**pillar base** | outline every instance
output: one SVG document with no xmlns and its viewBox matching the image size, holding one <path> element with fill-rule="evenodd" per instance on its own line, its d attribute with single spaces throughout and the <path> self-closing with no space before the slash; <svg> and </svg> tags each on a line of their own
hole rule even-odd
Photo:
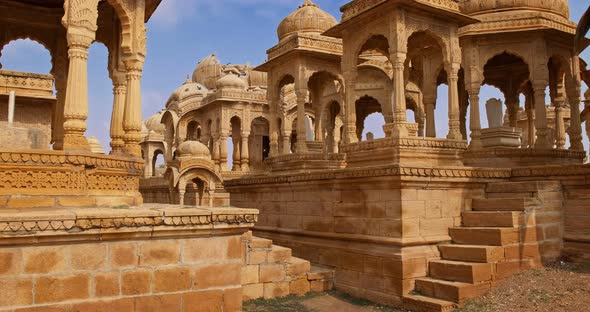
<svg viewBox="0 0 590 312">
<path fill-rule="evenodd" d="M 82 135 L 66 134 L 64 138 L 63 146 L 63 150 L 70 151 L 75 151 L 90 152 L 90 147 L 87 138 Z"/>
</svg>

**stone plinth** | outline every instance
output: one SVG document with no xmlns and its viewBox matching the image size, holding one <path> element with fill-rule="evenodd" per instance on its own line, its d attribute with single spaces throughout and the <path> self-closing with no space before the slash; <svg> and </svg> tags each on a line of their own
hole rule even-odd
<svg viewBox="0 0 590 312">
<path fill-rule="evenodd" d="M 522 129 L 513 127 L 497 127 L 495 128 L 481 129 L 481 141 L 484 148 L 495 148 L 502 147 L 513 148 L 517 148 L 521 146 Z"/>
<path fill-rule="evenodd" d="M 242 301 L 241 271 L 245 249 L 242 236 L 256 222 L 258 211 L 251 209 L 218 208 L 206 209 L 199 208 L 181 209 L 172 206 L 153 205 L 127 209 L 65 209 L 37 210 L 25 209 L 0 212 L 0 260 L 3 265 L 0 271 L 0 311 L 28 310 L 45 311 L 181 311 L 181 306 L 190 307 L 196 311 L 241 311 Z"/>
<path fill-rule="evenodd" d="M 265 161 L 266 167 L 272 172 L 278 172 L 310 170 L 341 169 L 345 167 L 345 157 L 341 154 L 331 154 L 327 156 L 321 153 L 308 153 L 304 154 L 294 154 L 282 155 L 270 158 Z"/>
</svg>

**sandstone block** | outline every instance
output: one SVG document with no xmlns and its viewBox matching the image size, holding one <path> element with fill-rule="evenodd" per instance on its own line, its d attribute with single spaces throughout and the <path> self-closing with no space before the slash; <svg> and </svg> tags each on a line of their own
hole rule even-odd
<svg viewBox="0 0 590 312">
<path fill-rule="evenodd" d="M 331 290 L 333 287 L 333 283 L 332 281 L 324 280 L 312 280 L 314 281 L 310 281 L 310 291 L 315 292 L 323 292 Z"/>
<path fill-rule="evenodd" d="M 68 247 L 61 247 L 41 247 L 25 248 L 23 249 L 24 271 L 25 273 L 38 274 L 57 273 L 67 271 L 67 264 L 70 253 Z"/>
<path fill-rule="evenodd" d="M 225 289 L 223 292 L 223 312 L 242 312 L 242 288 L 234 288 L 232 289 Z"/>
<path fill-rule="evenodd" d="M 293 257 L 288 261 L 286 269 L 287 268 L 286 274 L 289 276 L 292 276 L 306 273 L 310 271 L 311 267 L 310 262 L 306 260 L 294 257 Z"/>
<path fill-rule="evenodd" d="M 137 244 L 124 242 L 125 243 L 113 243 L 109 244 L 109 248 L 110 266 L 116 268 L 134 266 L 138 265 L 139 261 L 139 257 L 137 251 Z"/>
<path fill-rule="evenodd" d="M 180 247 L 179 241 L 175 240 L 168 240 L 164 241 L 151 241 L 140 243 L 140 255 L 139 262 L 141 266 L 165 265 L 178 263 L 180 259 Z"/>
<path fill-rule="evenodd" d="M 224 287 L 241 285 L 241 263 L 226 263 L 224 264 L 220 264 L 206 265 L 198 267 L 194 270 L 194 274 L 193 285 L 194 289 L 205 289 L 215 287 Z"/>
<path fill-rule="evenodd" d="M 223 294 L 222 290 L 211 290 L 209 291 L 201 291 L 186 293 L 182 295 L 183 307 L 182 312 L 221 312 L 223 308 Z"/>
<path fill-rule="evenodd" d="M 135 311 L 150 312 L 173 311 L 180 311 L 182 303 L 182 298 L 180 294 L 170 294 L 168 295 L 156 295 L 140 297 L 135 297 Z"/>
<path fill-rule="evenodd" d="M 111 297 L 118 296 L 120 293 L 119 276 L 119 272 L 108 272 L 104 273 L 97 273 L 94 277 L 95 297 Z"/>
<path fill-rule="evenodd" d="M 304 295 L 309 292 L 310 292 L 310 283 L 308 280 L 304 279 L 302 280 L 291 281 L 289 284 L 289 293 L 293 295 L 303 296 Z"/>
<path fill-rule="evenodd" d="M 290 292 L 289 282 L 279 282 L 275 283 L 265 283 L 264 286 L 264 298 L 267 299 L 278 298 L 287 296 L 291 293 Z"/>
<path fill-rule="evenodd" d="M 106 258 L 106 244 L 86 244 L 84 245 L 71 245 L 71 265 L 73 270 L 97 270 L 105 268 Z"/>
<path fill-rule="evenodd" d="M 273 245 L 270 252 L 268 253 L 267 258 L 268 256 L 267 261 L 270 263 L 279 263 L 286 262 L 291 256 L 291 249 Z"/>
<path fill-rule="evenodd" d="M 184 246 L 183 257 L 182 261 L 185 263 L 191 263 L 201 261 L 218 259 L 222 260 L 226 258 L 227 248 L 227 239 L 222 237 L 220 238 L 192 239 L 188 239 L 184 241 Z"/>
<path fill-rule="evenodd" d="M 479 263 L 465 262 L 440 260 L 429 261 L 430 276 L 450 281 L 455 281 L 467 283 L 476 283 L 490 281 L 492 274 L 492 266 L 488 263 Z"/>
<path fill-rule="evenodd" d="M 260 267 L 260 280 L 262 283 L 279 282 L 284 280 L 286 276 L 285 271 L 285 266 L 281 264 L 261 264 Z"/>
<path fill-rule="evenodd" d="M 134 271 L 125 271 L 121 273 L 121 289 L 123 295 L 137 295 L 146 294 L 151 291 L 151 272 L 147 270 L 138 270 Z"/>
<path fill-rule="evenodd" d="M 21 273 L 20 268 L 22 260 L 22 253 L 20 249 L 13 249 L 7 248 L 5 249 L 0 249 L 0 276 L 5 275 L 17 275 Z"/>
<path fill-rule="evenodd" d="M 241 271 L 242 271 L 241 276 L 241 284 L 244 285 L 251 284 L 255 284 L 259 282 L 259 265 L 244 265 L 246 266 L 242 266 Z"/>
<path fill-rule="evenodd" d="M 89 297 L 90 276 L 83 274 L 76 275 L 51 277 L 41 277 L 36 280 L 35 287 L 35 303 L 42 303 L 61 302 L 69 300 L 81 299 L 85 299 Z"/>
<path fill-rule="evenodd" d="M 32 304 L 33 300 L 32 296 L 32 292 L 33 284 L 31 279 L 22 278 L 0 278 L 0 307 L 12 306 L 27 305 Z"/>
<path fill-rule="evenodd" d="M 246 301 L 258 299 L 263 297 L 264 295 L 264 284 L 262 283 L 258 283 L 260 284 L 255 284 L 243 285 L 242 290 L 242 295 L 243 301 Z"/>
<path fill-rule="evenodd" d="M 248 252 L 248 264 L 253 265 L 260 264 L 266 262 L 267 262 L 267 257 L 268 251 L 262 250 L 258 251 L 252 251 Z"/>
<path fill-rule="evenodd" d="M 154 282 L 153 292 L 176 292 L 185 290 L 190 289 L 191 285 L 191 273 L 189 267 L 172 267 L 168 268 L 160 268 L 154 272 Z"/>
<path fill-rule="evenodd" d="M 96 201 L 95 198 L 74 196 L 75 197 L 62 197 L 58 198 L 58 205 L 64 207 L 92 207 L 96 205 Z"/>
<path fill-rule="evenodd" d="M 107 301 L 102 301 L 86 302 L 82 303 L 74 304 L 71 311 L 74 312 L 93 312 L 116 311 L 134 311 L 134 300 L 130 298 L 126 298 L 122 299 Z"/>
<path fill-rule="evenodd" d="M 33 208 L 54 207 L 55 205 L 55 198 L 31 197 L 24 197 L 20 198 L 12 197 L 8 201 L 7 206 L 10 208 Z"/>
</svg>

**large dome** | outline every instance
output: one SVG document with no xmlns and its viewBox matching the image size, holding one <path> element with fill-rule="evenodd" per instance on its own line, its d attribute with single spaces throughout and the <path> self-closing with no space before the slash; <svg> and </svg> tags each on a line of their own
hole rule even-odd
<svg viewBox="0 0 590 312">
<path fill-rule="evenodd" d="M 513 10 L 519 10 L 523 9 L 526 10 L 549 11 L 558 14 L 565 18 L 569 18 L 569 9 L 568 0 L 468 0 L 463 2 L 462 6 L 463 13 L 473 15 L 488 13 L 496 11 Z"/>
<path fill-rule="evenodd" d="M 305 0 L 305 2 L 294 12 L 285 18 L 279 25 L 277 31 L 279 39 L 280 41 L 295 33 L 313 33 L 320 34 L 333 27 L 338 23 L 334 17 L 319 8 L 320 7 L 310 0 Z"/>
<path fill-rule="evenodd" d="M 209 92 L 207 88 L 200 83 L 192 82 L 188 76 L 187 80 L 178 88 L 173 92 L 168 101 L 168 105 L 167 106 L 173 102 L 180 102 L 191 97 L 206 97 Z"/>
<path fill-rule="evenodd" d="M 221 77 L 222 73 L 222 66 L 219 61 L 216 57 L 216 54 L 211 54 L 199 62 L 193 73 L 192 81 L 203 85 L 209 89 L 214 89 L 216 81 Z"/>
<path fill-rule="evenodd" d="M 211 156 L 210 152 L 207 146 L 200 142 L 196 141 L 185 141 L 179 145 L 176 151 L 179 157 L 187 157 L 205 159 L 210 160 Z"/>
<path fill-rule="evenodd" d="M 161 111 L 151 116 L 147 119 L 145 120 L 144 124 L 148 132 L 153 131 L 160 132 L 165 131 L 165 127 L 164 126 L 161 122 L 163 111 Z"/>
</svg>

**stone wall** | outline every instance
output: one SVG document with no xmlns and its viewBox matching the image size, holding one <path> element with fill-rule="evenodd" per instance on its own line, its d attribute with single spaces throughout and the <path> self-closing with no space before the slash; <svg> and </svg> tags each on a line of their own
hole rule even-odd
<svg viewBox="0 0 590 312">
<path fill-rule="evenodd" d="M 21 211 L 1 214 L 0 223 L 0 311 L 169 311 L 241 311 L 242 301 L 241 272 L 245 251 L 242 236 L 255 222 L 256 210 L 222 209 L 211 210 L 199 209 L 179 209 L 153 206 L 133 209 L 85 209 L 38 211 Z"/>
<path fill-rule="evenodd" d="M 352 295 L 383 303 L 400 306 L 403 296 L 414 289 L 414 278 L 428 275 L 427 260 L 440 258 L 436 244 L 450 240 L 448 228 L 461 225 L 461 212 L 470 208 L 472 198 L 483 198 L 485 194 L 485 182 L 497 180 L 484 177 L 477 179 L 461 177 L 458 173 L 456 178 L 431 178 L 407 177 L 384 170 L 363 170 L 356 172 L 309 175 L 280 176 L 243 179 L 225 185 L 231 194 L 231 204 L 238 207 L 254 206 L 260 209 L 259 221 L 254 230 L 254 235 L 272 239 L 275 243 L 292 249 L 294 255 L 335 269 L 335 287 Z"/>
</svg>

